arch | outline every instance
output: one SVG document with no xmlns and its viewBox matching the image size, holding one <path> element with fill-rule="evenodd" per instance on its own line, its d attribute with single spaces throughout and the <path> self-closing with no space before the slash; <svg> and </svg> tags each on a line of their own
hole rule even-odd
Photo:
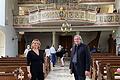
<svg viewBox="0 0 120 80">
<path fill-rule="evenodd" d="M 4 32 L 0 30 L 0 57 L 3 56 L 5 56 L 5 33 Z"/>
</svg>

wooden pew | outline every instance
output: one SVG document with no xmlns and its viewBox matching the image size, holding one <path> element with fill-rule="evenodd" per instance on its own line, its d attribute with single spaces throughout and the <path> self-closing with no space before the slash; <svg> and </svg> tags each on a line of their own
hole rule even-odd
<svg viewBox="0 0 120 80">
<path fill-rule="evenodd" d="M 108 63 L 112 65 L 110 66 L 120 66 L 120 62 L 119 64 L 120 60 L 106 60 L 108 61 L 105 60 L 103 61 L 97 62 L 99 63 L 98 66 L 99 64 L 98 73 L 98 79 L 101 79 L 102 78 L 103 80 L 105 75 L 107 78 L 109 77 L 106 76 L 106 73 L 103 73 L 108 70 L 106 66 Z M 108 80 L 110 79 L 108 79 L 106 79 Z"/>
<path fill-rule="evenodd" d="M 0 73 L 0 80 L 17 80 L 13 73 L 9 73 L 3 74 Z"/>
<path fill-rule="evenodd" d="M 44 63 L 45 67 L 45 78 L 51 70 L 51 68 L 50 57 L 45 57 L 45 65 Z"/>
<path fill-rule="evenodd" d="M 106 60 L 110 61 L 112 58 L 113 61 L 118 60 L 120 60 L 120 57 L 116 56 L 100 56 L 102 57 L 98 56 L 100 57 L 95 57 L 91 60 L 93 60 L 92 63 L 93 63 L 92 66 L 92 72 L 93 72 L 92 76 L 92 80 L 97 80 L 97 78 L 98 74 L 97 76 L 98 69 L 99 67 L 97 63 L 96 65 L 96 61 L 101 62 L 101 61 L 105 62 L 105 60 Z M 107 63 L 107 62 L 106 61 L 106 63 Z"/>
<path fill-rule="evenodd" d="M 27 80 L 28 79 L 27 74 L 27 70 L 26 66 L 0 66 L 0 72 L 3 76 L 4 75 L 7 73 L 13 73 L 17 68 L 21 67 L 22 71 L 23 69 L 24 75 L 24 79 L 22 80 Z"/>
<path fill-rule="evenodd" d="M 97 56 L 95 57 L 104 56 L 116 56 L 114 54 L 116 53 L 91 53 L 92 58 L 93 57 Z"/>
<path fill-rule="evenodd" d="M 24 73 L 24 80 L 27 80 L 27 67 L 26 69 L 27 63 L 26 58 L 10 57 L 5 58 L 7 57 L 3 58 L 0 58 L 0 72 L 6 72 L 4 73 L 0 73 L 3 75 L 7 75 L 5 74 L 11 73 L 11 75 L 13 71 L 18 68 L 21 67 Z M 0 77 L 1 77 L 1 76 L 0 75 Z"/>
<path fill-rule="evenodd" d="M 27 68 L 27 63 L 26 58 L 19 58 L 13 57 L 10 57 L 6 58 L 0 58 L 0 72 L 4 72 L 6 73 L 1 75 L 5 75 L 7 73 L 11 73 L 17 68 L 21 67 L 24 72 L 25 76 L 24 74 L 25 79 L 23 80 L 27 80 L 28 79 L 27 74 L 27 70 L 26 66 Z M 50 64 L 50 59 L 49 58 L 45 58 L 45 71 L 46 69 L 45 77 L 46 77 L 48 73 L 49 73 L 51 69 Z M 1 79 L 0 78 L 0 80 L 1 80 Z"/>
<path fill-rule="evenodd" d="M 16 57 L 18 58 L 14 57 L 10 57 L 6 58 L 0 58 L 0 61 L 26 61 L 28 59 L 24 58 L 20 58 Z"/>
<path fill-rule="evenodd" d="M 117 66 L 113 66 L 113 64 L 109 63 L 108 62 L 106 66 L 107 72 L 107 80 L 120 80 L 120 71 L 118 74 L 117 69 L 120 68 L 120 63 L 118 64 L 117 62 Z M 116 75 L 116 73 L 117 73 L 117 74 Z"/>
<path fill-rule="evenodd" d="M 99 73 L 94 73 L 97 75 L 94 75 L 98 77 L 97 78 L 95 77 L 96 78 L 91 80 L 98 80 L 96 79 L 100 80 L 104 80 L 104 76 L 105 76 L 107 77 L 107 80 L 109 80 L 108 77 L 109 76 L 106 76 L 107 74 L 103 72 L 107 71 L 108 73 L 107 69 L 108 70 L 106 66 L 108 63 L 112 65 L 110 66 L 120 66 L 120 59 L 118 60 L 113 60 L 109 59 L 111 60 L 102 60 L 98 61 L 97 70 L 95 71 Z"/>
</svg>

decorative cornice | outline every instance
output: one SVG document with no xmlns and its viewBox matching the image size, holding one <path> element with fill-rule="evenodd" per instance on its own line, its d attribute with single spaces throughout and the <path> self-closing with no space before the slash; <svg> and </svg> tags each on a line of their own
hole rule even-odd
<svg viewBox="0 0 120 80">
<path fill-rule="evenodd" d="M 87 27 L 82 26 L 84 27 L 75 27 L 75 25 L 71 32 L 80 31 L 108 31 L 117 30 L 118 27 L 116 26 L 110 26 L 112 27 L 108 26 L 102 26 L 104 27 L 98 26 L 100 27 L 96 26 L 97 27 L 93 26 L 95 27 L 89 27 L 91 26 Z M 54 32 L 52 31 L 58 32 L 62 32 L 60 28 L 61 27 L 56 27 L 58 28 L 15 28 L 17 32 L 23 31 L 26 32 Z"/>
</svg>

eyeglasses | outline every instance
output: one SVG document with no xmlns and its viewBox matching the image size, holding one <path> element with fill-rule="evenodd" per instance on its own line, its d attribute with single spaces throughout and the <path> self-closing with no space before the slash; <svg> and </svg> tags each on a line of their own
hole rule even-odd
<svg viewBox="0 0 120 80">
<path fill-rule="evenodd" d="M 31 44 L 36 44 L 40 45 L 40 43 L 36 43 L 34 42 Z"/>
<path fill-rule="evenodd" d="M 74 38 L 74 40 L 82 40 L 79 38 Z"/>
</svg>

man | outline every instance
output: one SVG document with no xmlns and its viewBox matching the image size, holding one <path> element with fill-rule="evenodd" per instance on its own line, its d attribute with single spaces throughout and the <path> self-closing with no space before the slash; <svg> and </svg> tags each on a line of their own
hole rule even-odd
<svg viewBox="0 0 120 80">
<path fill-rule="evenodd" d="M 86 78 L 86 76 L 90 76 L 90 71 L 89 73 L 90 69 L 90 60 L 91 60 L 90 56 L 90 52 L 87 46 L 88 45 L 83 44 L 81 41 L 81 36 L 77 35 L 75 35 L 74 38 L 74 44 L 72 48 L 72 52 L 71 56 L 70 67 L 71 74 L 74 73 L 75 80 L 85 80 Z"/>
<path fill-rule="evenodd" d="M 52 45 L 50 49 L 51 57 L 51 61 L 53 65 L 53 67 L 55 67 L 56 61 L 56 51 L 54 47 L 54 45 Z"/>
</svg>

